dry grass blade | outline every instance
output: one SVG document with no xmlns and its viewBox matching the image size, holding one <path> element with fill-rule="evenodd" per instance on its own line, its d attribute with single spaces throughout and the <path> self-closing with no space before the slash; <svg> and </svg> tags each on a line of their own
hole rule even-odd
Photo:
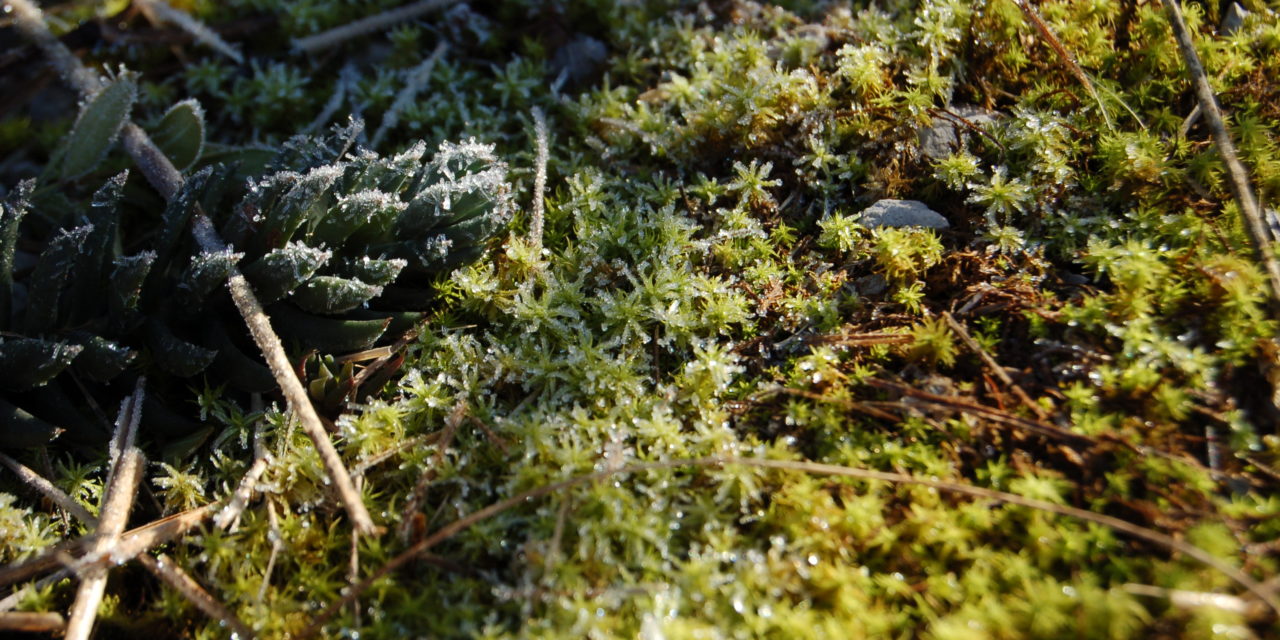
<svg viewBox="0 0 1280 640">
<path fill-rule="evenodd" d="M 40 613 L 34 612 L 2 612 L 0 616 L 0 632 L 15 632 L 57 634 L 62 633 L 65 627 L 65 621 L 62 615 L 55 612 Z"/>
<path fill-rule="evenodd" d="M 391 105 L 384 114 L 378 128 L 370 141 L 370 148 L 378 148 L 387 133 L 394 129 L 399 121 L 399 116 L 402 111 L 412 105 L 419 94 L 429 81 L 433 68 L 448 48 L 448 44 L 442 40 L 428 58 L 407 73 L 404 86 Z"/>
<path fill-rule="evenodd" d="M 144 469 L 145 461 L 141 452 L 134 446 L 145 394 L 143 377 L 138 379 L 134 393 L 123 402 L 109 449 L 112 456 L 104 497 L 100 506 L 95 534 L 85 557 L 98 558 L 107 556 L 124 530 Z M 73 640 L 89 639 L 106 584 L 108 570 L 101 566 L 93 566 L 80 572 L 81 582 L 68 616 L 65 637 Z"/>
<path fill-rule="evenodd" d="M 86 509 L 57 487 L 33 470 L 7 455 L 0 453 L 0 462 L 10 469 L 21 481 L 34 489 L 77 519 L 88 524 L 96 524 L 97 519 Z"/>
<path fill-rule="evenodd" d="M 1215 144 L 1226 166 L 1228 175 L 1227 185 L 1240 210 L 1244 225 L 1257 257 L 1262 263 L 1268 275 L 1273 313 L 1280 313 L 1280 263 L 1276 260 L 1263 210 L 1251 186 L 1248 172 L 1240 160 L 1216 99 L 1176 0 L 1162 0 L 1167 16 L 1193 84 L 1199 106 L 1212 133 Z"/>
<path fill-rule="evenodd" d="M 216 505 L 206 505 L 152 522 L 124 533 L 109 554 L 111 558 L 122 562 L 129 560 L 146 551 L 177 538 L 206 520 L 217 509 Z M 61 565 L 60 558 L 84 552 L 94 540 L 94 536 L 90 535 L 80 539 L 56 545 L 38 557 L 21 563 L 12 564 L 0 569 L 0 586 L 5 586 L 28 580 Z M 105 558 L 97 558 L 96 563 L 105 564 Z"/>
<path fill-rule="evenodd" d="M 250 628 L 224 605 L 213 598 L 202 586 L 164 554 L 154 557 L 144 554 L 137 558 L 149 571 L 178 592 L 207 615 L 219 621 L 238 638 L 252 638 L 256 636 Z"/>
<path fill-rule="evenodd" d="M 994 359 L 969 333 L 964 325 L 958 321 L 948 312 L 943 312 L 942 316 L 951 329 L 971 351 L 978 355 L 988 369 L 1008 388 L 1017 396 L 1022 404 L 1036 415 L 1039 420 L 1046 420 L 1045 411 L 1031 399 L 1020 386 L 1015 383 L 1004 369 Z"/>
<path fill-rule="evenodd" d="M 912 343 L 914 338 L 907 334 L 885 333 L 855 333 L 853 334 L 844 334 L 813 336 L 803 340 L 807 344 L 850 346 L 899 345 Z"/>
<path fill-rule="evenodd" d="M 125 526 L 142 473 L 144 462 L 142 454 L 135 448 L 128 448 L 113 466 L 113 482 L 107 487 L 95 539 L 88 552 L 89 557 L 106 559 Z M 69 640 L 85 640 L 90 637 L 98 608 L 105 591 L 107 576 L 107 567 L 93 564 L 81 573 L 81 582 L 68 617 L 66 635 Z"/>
<path fill-rule="evenodd" d="M 821 475 L 838 476 L 897 484 L 911 484 L 929 487 L 937 490 L 997 501 L 1087 521 L 1188 556 L 1221 572 L 1255 596 L 1275 613 L 1280 613 L 1280 601 L 1272 591 L 1241 571 L 1200 548 L 1166 534 L 1107 515 L 975 486 L 916 477 L 912 475 L 817 463 L 753 458 L 721 458 L 717 457 L 638 464 L 584 475 L 525 491 L 474 512 L 447 525 L 400 553 L 358 584 L 351 587 L 337 600 L 329 605 L 299 637 L 306 638 L 315 637 L 333 616 L 377 581 L 409 563 L 438 544 L 475 524 L 523 503 L 572 487 L 605 479 L 614 475 L 683 467 L 719 467 L 733 464 Z"/>
<path fill-rule="evenodd" d="M 1082 434 L 1073 432 L 1051 424 L 1035 421 L 1005 413 L 995 409 L 956 398 L 929 393 L 910 386 L 872 378 L 864 382 L 870 387 L 896 392 L 911 398 L 920 405 L 937 410 L 965 412 L 1001 424 L 1017 428 L 1055 440 L 1069 442 L 1078 445 L 1092 445 L 1098 443 L 1095 438 Z"/>
<path fill-rule="evenodd" d="M 169 23 L 181 29 L 191 36 L 194 40 L 210 48 L 240 64 L 244 63 L 244 58 L 236 49 L 210 28 L 184 11 L 173 8 L 164 0 L 136 0 L 135 4 L 142 10 L 153 23 Z"/>
<path fill-rule="evenodd" d="M 1023 13 L 1037 30 L 1045 41 L 1054 51 L 1073 76 L 1078 80 L 1098 106 L 1108 130 L 1115 130 L 1110 117 L 1092 82 L 1085 73 L 1073 56 L 1065 47 L 1043 20 L 1038 11 L 1032 6 L 1028 0 L 1014 0 Z"/>
<path fill-rule="evenodd" d="M 544 221 L 544 196 L 546 187 L 548 156 L 548 139 L 545 116 L 540 108 L 534 107 L 531 111 L 534 127 L 534 135 L 536 151 L 535 170 L 535 180 L 533 190 L 530 235 L 530 244 L 536 254 L 541 253 Z"/>
<path fill-rule="evenodd" d="M 348 40 L 392 27 L 398 23 L 413 19 L 437 9 L 453 4 L 458 0 L 421 0 L 421 1 L 371 16 L 307 37 L 292 40 L 294 50 L 305 53 L 312 53 L 334 47 Z"/>
<path fill-rule="evenodd" d="M 5 0 L 8 7 L 12 9 L 16 26 L 23 35 L 39 47 L 49 62 L 57 71 L 65 82 L 82 95 L 91 95 L 103 86 L 99 75 L 83 65 L 75 55 L 50 32 L 45 22 L 43 12 L 29 0 Z"/>
<path fill-rule="evenodd" d="M 1124 591 L 1136 595 L 1165 599 L 1172 606 L 1185 609 L 1214 608 L 1245 616 L 1253 621 L 1265 617 L 1265 608 L 1256 602 L 1251 602 L 1233 595 L 1217 593 L 1168 589 L 1152 585 L 1134 584 L 1130 583 L 1123 586 Z"/>
<path fill-rule="evenodd" d="M 254 429 L 253 443 L 254 459 L 249 468 L 245 473 L 227 505 L 215 518 L 215 525 L 226 530 L 232 529 L 239 520 L 240 516 L 252 497 L 254 489 L 271 460 L 271 456 L 262 442 L 261 433 L 261 420 Z"/>
<path fill-rule="evenodd" d="M 430 483 L 436 476 L 437 471 L 443 463 L 447 451 L 457 430 L 466 414 L 467 408 L 466 403 L 459 401 L 446 419 L 444 428 L 437 444 L 437 450 L 430 466 L 423 472 L 406 502 L 401 519 L 402 524 L 399 534 L 402 540 L 407 540 L 412 530 L 415 515 L 420 509 Z"/>
</svg>

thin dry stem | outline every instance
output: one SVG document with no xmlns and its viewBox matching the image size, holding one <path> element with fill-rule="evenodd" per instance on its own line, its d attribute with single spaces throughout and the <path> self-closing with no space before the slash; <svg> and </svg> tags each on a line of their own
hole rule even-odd
<svg viewBox="0 0 1280 640">
<path fill-rule="evenodd" d="M 418 2 L 371 16 L 316 34 L 302 38 L 293 39 L 292 43 L 295 51 L 306 53 L 311 53 L 335 47 L 348 40 L 389 28 L 399 23 L 416 18 L 432 11 L 455 3 L 458 0 L 422 0 Z"/>
<path fill-rule="evenodd" d="M 105 558 L 124 529 L 142 473 L 144 464 L 141 452 L 131 447 L 123 452 L 113 466 L 113 480 L 107 488 L 95 537 L 87 556 L 95 558 Z M 99 605 L 105 591 L 107 572 L 106 566 L 94 565 L 81 572 L 81 583 L 68 616 L 65 638 L 69 640 L 86 640 L 90 637 Z"/>
<path fill-rule="evenodd" d="M 546 187 L 548 156 L 548 137 L 544 113 L 540 108 L 534 107 L 531 111 L 534 127 L 534 134 L 536 151 L 535 172 L 535 179 L 532 198 L 532 206 L 530 236 L 530 243 L 536 254 L 541 253 L 543 236 L 544 218 L 544 200 Z"/>
<path fill-rule="evenodd" d="M 370 142 L 370 146 L 376 150 L 386 135 L 398 124 L 399 114 L 411 105 L 428 83 L 433 68 L 448 48 L 448 43 L 442 40 L 428 58 L 407 73 L 404 87 L 384 114 L 379 126 Z"/>
<path fill-rule="evenodd" d="M 269 535 L 272 545 L 267 564 L 263 573 L 263 579 L 258 592 L 258 600 L 265 600 L 267 588 L 269 587 L 271 578 L 278 555 L 283 545 L 283 538 L 278 517 L 273 502 L 268 499 L 267 504 L 268 521 L 270 534 Z"/>
<path fill-rule="evenodd" d="M 271 456 L 262 442 L 261 431 L 261 420 L 254 429 L 253 442 L 254 459 L 249 469 L 245 473 L 227 505 L 215 518 L 215 525 L 225 530 L 232 530 L 238 522 L 243 511 L 252 497 L 256 485 L 272 460 Z"/>
<path fill-rule="evenodd" d="M 444 428 L 437 445 L 437 450 L 429 467 L 423 472 L 408 499 L 402 512 L 401 525 L 399 533 L 401 539 L 407 541 L 412 529 L 414 515 L 420 510 L 431 482 L 435 477 L 443 462 L 448 449 L 457 430 L 466 414 L 467 406 L 465 402 L 459 401 L 446 419 Z"/>
<path fill-rule="evenodd" d="M 1 612 L 0 617 L 0 632 L 19 632 L 32 633 L 59 634 L 63 632 L 66 623 L 62 615 L 55 612 Z"/>
<path fill-rule="evenodd" d="M 1018 506 L 1079 519 L 1110 528 L 1118 532 L 1188 556 L 1221 572 L 1251 593 L 1275 612 L 1280 613 L 1280 601 L 1273 592 L 1244 573 L 1201 548 L 1163 533 L 1113 517 L 1086 510 L 965 484 L 921 478 L 906 474 L 808 462 L 729 457 L 705 458 L 636 464 L 617 469 L 586 474 L 526 491 L 478 510 L 443 527 L 399 554 L 327 607 L 299 637 L 314 637 L 339 610 L 379 580 L 415 559 L 441 542 L 474 525 L 514 507 L 567 488 L 599 481 L 614 475 L 683 467 L 720 467 L 733 464 L 813 474 L 838 476 L 897 484 L 919 485 L 942 491 L 1013 504 Z"/>
<path fill-rule="evenodd" d="M 978 355 L 988 369 L 1008 388 L 1017 396 L 1022 404 L 1036 415 L 1039 420 L 1045 420 L 1047 416 L 1043 409 L 1030 398 L 1020 386 L 1016 384 L 1004 369 L 994 359 L 969 333 L 964 325 L 956 320 L 950 313 L 944 311 L 942 316 L 951 329 L 972 352 Z"/>
<path fill-rule="evenodd" d="M 108 554 L 111 560 L 125 562 L 159 545 L 166 543 L 183 535 L 188 531 L 202 523 L 215 512 L 217 505 L 205 505 L 152 522 L 124 533 Z M 63 564 L 61 558 L 85 552 L 95 540 L 95 536 L 89 535 L 79 539 L 59 544 L 34 559 L 0 568 L 0 586 L 5 586 L 28 580 Z M 82 564 L 81 569 L 97 564 L 105 566 L 107 558 L 97 558 Z"/>
<path fill-rule="evenodd" d="M 1115 130 L 1110 117 L 1092 82 L 1085 73 L 1073 56 L 1049 28 L 1033 5 L 1026 0 L 1014 0 L 1022 11 L 1074 77 L 1078 80 L 1098 106 L 1108 130 Z"/>
<path fill-rule="evenodd" d="M 163 0 L 135 0 L 135 3 L 153 23 L 166 23 L 174 25 L 187 33 L 196 41 L 208 47 L 240 64 L 244 63 L 244 58 L 236 49 L 213 30 L 186 12 L 173 8 Z"/>
<path fill-rule="evenodd" d="M 1251 186 L 1248 171 L 1241 162 L 1202 64 L 1197 53 L 1190 33 L 1184 20 L 1178 3 L 1174 0 L 1161 0 L 1192 82 L 1200 109 L 1212 133 L 1216 147 L 1226 166 L 1229 178 L 1227 185 L 1240 211 L 1246 231 L 1258 259 L 1263 265 L 1269 281 L 1273 313 L 1280 314 L 1280 263 L 1276 260 L 1263 210 Z"/>
<path fill-rule="evenodd" d="M 342 106 L 348 90 L 355 85 L 357 78 L 356 70 L 354 64 L 348 63 L 338 73 L 338 77 L 334 84 L 334 90 L 318 115 L 300 133 L 310 133 L 322 127 L 329 122 Z"/>
<path fill-rule="evenodd" d="M 1169 589 L 1151 585 L 1129 583 L 1122 586 L 1124 591 L 1136 595 L 1165 599 L 1174 607 L 1185 609 L 1214 608 L 1245 616 L 1250 619 L 1258 619 L 1265 616 L 1265 608 L 1258 603 L 1227 594 Z"/>
<path fill-rule="evenodd" d="M 14 21 L 21 33 L 37 45 L 51 64 L 61 76 L 64 81 L 84 97 L 91 96 L 104 86 L 102 80 L 98 74 L 84 66 L 76 56 L 49 31 L 41 10 L 28 0 L 7 0 L 7 4 L 13 9 Z"/>
<path fill-rule="evenodd" d="M 141 564 L 166 584 L 173 588 L 208 616 L 218 621 L 226 628 L 232 631 L 238 638 L 252 638 L 256 635 L 243 621 L 220 602 L 216 600 L 192 577 L 165 554 L 154 557 L 144 554 L 137 557 Z"/>
<path fill-rule="evenodd" d="M 96 524 L 97 520 L 90 512 L 60 489 L 33 470 L 7 455 L 0 453 L 0 462 L 10 469 L 21 481 L 34 489 L 77 519 L 91 525 Z"/>
<path fill-rule="evenodd" d="M 855 333 L 853 334 L 841 334 L 814 336 L 803 339 L 806 344 L 815 344 L 845 346 L 863 346 L 909 344 L 915 340 L 910 334 L 886 333 Z"/>
</svg>

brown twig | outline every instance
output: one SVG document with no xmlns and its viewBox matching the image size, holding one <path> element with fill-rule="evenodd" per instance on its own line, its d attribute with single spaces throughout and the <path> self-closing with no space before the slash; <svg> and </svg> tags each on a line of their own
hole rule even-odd
<svg viewBox="0 0 1280 640">
<path fill-rule="evenodd" d="M 1004 369 L 994 359 L 969 333 L 963 324 L 959 322 L 948 312 L 944 311 L 942 315 L 950 328 L 961 340 L 964 344 L 982 360 L 984 364 L 998 379 L 1018 397 L 1020 402 L 1037 416 L 1042 421 L 1046 419 L 1046 415 L 1043 409 L 1030 398 L 1020 386 L 1016 384 Z"/>
<path fill-rule="evenodd" d="M 1106 109 L 1095 89 L 1092 82 L 1085 73 L 1074 57 L 1066 48 L 1043 20 L 1039 13 L 1028 0 L 1013 0 L 1040 34 L 1047 44 L 1052 48 L 1069 71 L 1083 86 L 1097 105 L 1106 125 L 1109 130 L 1114 129 Z"/>
<path fill-rule="evenodd" d="M 851 334 L 822 335 L 807 337 L 802 340 L 807 344 L 811 344 L 846 346 L 865 346 L 910 344 L 914 339 L 910 334 L 890 333 L 855 333 Z"/>
<path fill-rule="evenodd" d="M 314 619 L 311 625 L 300 634 L 301 638 L 313 638 L 338 611 L 377 581 L 409 563 L 441 542 L 474 525 L 516 506 L 567 488 L 599 481 L 614 475 L 683 467 L 719 467 L 735 464 L 820 475 L 840 476 L 864 480 L 924 486 L 938 490 L 1001 502 L 1087 521 L 1188 556 L 1221 572 L 1251 593 L 1275 612 L 1280 613 L 1280 601 L 1274 593 L 1246 574 L 1201 548 L 1163 533 L 1110 516 L 1082 509 L 970 485 L 923 478 L 906 474 L 808 462 L 728 457 L 713 457 L 637 464 L 578 476 L 525 491 L 485 507 L 449 524 L 397 555 L 330 605 Z"/>
<path fill-rule="evenodd" d="M 981 417 L 997 423 L 1021 429 L 1056 440 L 1069 442 L 1080 445 L 1093 445 L 1098 442 L 1095 438 L 1046 423 L 1027 419 L 1005 413 L 995 409 L 957 398 L 929 393 L 909 386 L 878 379 L 872 378 L 863 382 L 869 386 L 879 389 L 893 391 L 912 398 L 921 404 L 939 410 L 959 411 Z"/>
<path fill-rule="evenodd" d="M 530 111 L 534 126 L 534 138 L 536 154 L 535 159 L 535 177 L 533 190 L 529 240 L 536 257 L 540 256 L 542 247 L 544 218 L 544 196 L 546 187 L 548 156 L 548 139 L 544 112 L 539 108 L 535 107 Z"/>
<path fill-rule="evenodd" d="M 147 554 L 143 554 L 138 557 L 139 562 L 153 574 L 174 589 L 208 616 L 218 621 L 224 627 L 233 632 L 233 637 L 244 638 L 252 638 L 256 635 L 243 621 L 220 602 L 216 600 L 192 577 L 165 554 L 154 557 Z"/>
<path fill-rule="evenodd" d="M 413 516 L 420 510 L 431 482 L 444 462 L 444 458 L 456 432 L 466 414 L 467 406 L 464 401 L 459 401 L 445 421 L 445 426 L 437 444 L 437 450 L 430 465 L 423 472 L 408 499 L 402 512 L 400 535 L 402 539 L 407 540 L 412 530 Z"/>
<path fill-rule="evenodd" d="M 134 393 L 123 402 L 109 449 L 112 455 L 105 492 L 100 507 L 96 530 L 85 557 L 98 558 L 107 556 L 124 530 L 144 469 L 144 456 L 134 445 L 137 428 L 140 420 L 144 395 L 144 378 L 139 378 Z M 87 640 L 90 636 L 99 605 L 105 592 L 108 571 L 105 567 L 94 565 L 80 572 L 81 582 L 67 619 L 65 637 L 71 640 Z"/>
<path fill-rule="evenodd" d="M 179 537 L 203 522 L 215 512 L 217 505 L 205 505 L 152 522 L 123 533 L 109 555 L 112 560 L 127 561 L 157 546 Z M 60 565 L 60 557 L 83 552 L 95 538 L 91 535 L 59 544 L 37 557 L 27 561 L 13 564 L 0 568 L 0 586 L 5 586 L 28 580 Z M 107 559 L 101 558 L 95 562 L 105 565 Z"/>
<path fill-rule="evenodd" d="M 294 50 L 305 53 L 311 53 L 332 48 L 347 40 L 362 36 L 377 31 L 387 29 L 398 23 L 416 18 L 429 12 L 452 4 L 458 0 L 421 0 L 421 1 L 377 14 L 313 35 L 291 40 Z"/>
<path fill-rule="evenodd" d="M 2 612 L 0 616 L 0 632 L 15 632 L 57 634 L 63 633 L 66 624 L 62 615 L 55 612 Z"/>
<path fill-rule="evenodd" d="M 1241 162 L 1202 64 L 1196 51 L 1191 34 L 1182 16 L 1179 4 L 1174 0 L 1162 0 L 1169 22 L 1190 76 L 1202 114 L 1212 133 L 1216 147 L 1226 167 L 1229 178 L 1227 185 L 1240 211 L 1243 224 L 1257 257 L 1267 273 L 1274 313 L 1280 314 L 1280 263 L 1276 260 L 1263 210 L 1251 186 L 1248 171 Z"/>
<path fill-rule="evenodd" d="M 33 470 L 7 455 L 0 453 L 0 462 L 13 471 L 21 481 L 34 489 L 77 519 L 88 524 L 96 524 L 97 519 L 82 506 L 60 489 Z"/>
</svg>

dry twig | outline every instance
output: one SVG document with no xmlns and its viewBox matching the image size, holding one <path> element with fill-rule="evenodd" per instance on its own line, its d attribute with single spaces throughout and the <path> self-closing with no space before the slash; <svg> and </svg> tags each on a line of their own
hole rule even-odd
<svg viewBox="0 0 1280 640">
<path fill-rule="evenodd" d="M 176 590 L 195 606 L 233 632 L 233 637 L 244 638 L 252 638 L 256 636 L 250 628 L 224 605 L 216 600 L 193 578 L 164 553 L 154 557 L 144 553 L 137 558 L 151 573 Z"/>
<path fill-rule="evenodd" d="M 116 433 L 112 440 L 113 449 L 118 446 L 118 455 L 113 458 L 96 531 L 87 554 L 89 558 L 106 557 L 124 530 L 144 467 L 144 458 L 133 442 L 141 413 L 143 397 L 142 380 L 140 378 L 136 392 L 125 401 L 116 425 Z M 89 638 L 106 585 L 107 571 L 105 567 L 93 566 L 81 572 L 81 582 L 67 620 L 65 637 L 71 640 L 85 640 Z"/>
<path fill-rule="evenodd" d="M 164 0 L 135 0 L 135 3 L 152 23 L 169 23 L 181 29 L 191 36 L 194 40 L 229 58 L 238 64 L 243 64 L 244 58 L 234 47 L 223 39 L 220 35 L 186 12 L 173 8 Z"/>
<path fill-rule="evenodd" d="M 447 42 L 441 41 L 427 59 L 406 73 L 405 84 L 383 116 L 378 128 L 370 141 L 370 147 L 377 149 L 387 133 L 394 129 L 397 124 L 400 113 L 411 105 L 428 82 L 433 68 L 448 48 Z"/>
<path fill-rule="evenodd" d="M 548 139 L 544 112 L 540 108 L 534 107 L 531 111 L 534 127 L 534 134 L 536 151 L 535 170 L 535 180 L 533 189 L 530 237 L 530 244 L 536 255 L 541 254 L 544 222 L 544 196 L 546 187 L 548 154 Z"/>
<path fill-rule="evenodd" d="M 1240 160 L 1205 71 L 1196 51 L 1191 34 L 1182 16 L 1179 4 L 1174 0 L 1162 0 L 1169 21 L 1192 82 L 1200 110 L 1212 133 L 1215 144 L 1226 166 L 1228 175 L 1227 185 L 1240 211 L 1243 224 L 1257 257 L 1268 274 L 1273 312 L 1280 313 L 1280 263 L 1276 260 L 1267 223 L 1262 208 L 1251 186 L 1248 172 Z"/>
<path fill-rule="evenodd" d="M 59 634 L 63 632 L 65 627 L 65 620 L 61 614 L 54 612 L 2 612 L 0 616 L 0 632 L 19 632 L 32 633 Z"/>
<path fill-rule="evenodd" d="M 1046 419 L 1046 415 L 1043 409 L 1030 398 L 1020 386 L 1016 384 L 1004 369 L 994 359 L 968 332 L 964 325 L 959 322 L 948 312 L 943 311 L 942 316 L 951 329 L 971 351 L 978 355 L 988 369 L 1008 388 L 1017 396 L 1022 404 L 1036 415 L 1042 421 Z"/>
<path fill-rule="evenodd" d="M 392 27 L 398 23 L 413 19 L 440 8 L 453 4 L 456 0 L 421 0 L 418 2 L 371 16 L 316 34 L 302 38 L 297 38 L 292 41 L 294 50 L 305 53 L 311 53 L 332 48 L 348 40 Z"/>
<path fill-rule="evenodd" d="M 14 472 L 21 481 L 34 489 L 77 519 L 88 524 L 96 524 L 97 519 L 82 506 L 60 489 L 31 469 L 7 455 L 0 453 L 0 462 Z"/>
</svg>

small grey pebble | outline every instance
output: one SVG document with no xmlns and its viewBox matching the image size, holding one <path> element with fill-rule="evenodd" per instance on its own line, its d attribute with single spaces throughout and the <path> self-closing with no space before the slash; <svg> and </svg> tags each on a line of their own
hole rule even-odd
<svg viewBox="0 0 1280 640">
<path fill-rule="evenodd" d="M 912 200 L 883 199 L 862 211 L 859 223 L 866 227 L 907 227 L 911 226 L 938 229 L 948 229 L 950 225 L 947 219 L 921 202 Z"/>
</svg>

